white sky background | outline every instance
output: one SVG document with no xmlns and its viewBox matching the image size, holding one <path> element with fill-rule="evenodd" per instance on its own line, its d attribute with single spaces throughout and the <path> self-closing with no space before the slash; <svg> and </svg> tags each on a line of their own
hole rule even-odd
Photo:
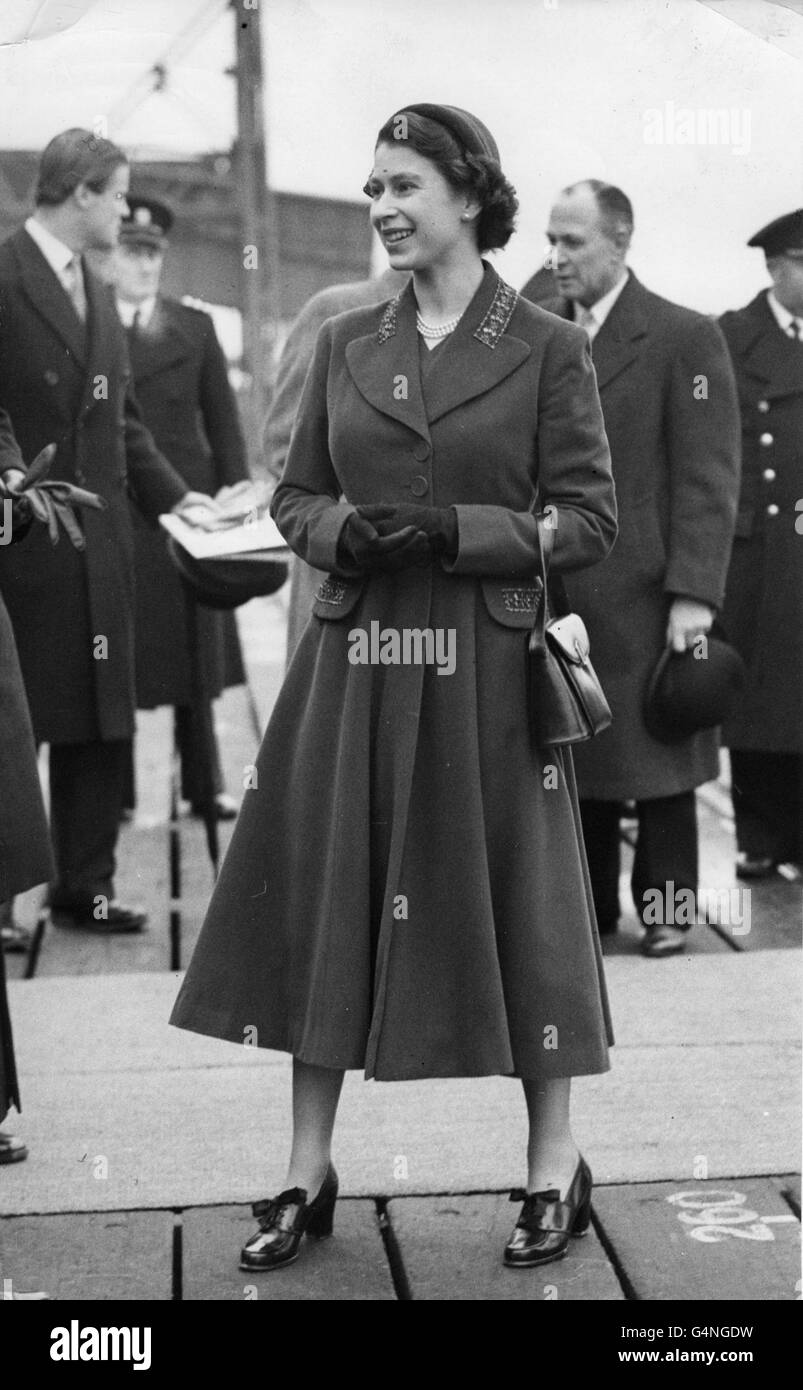
<svg viewBox="0 0 803 1390">
<path fill-rule="evenodd" d="M 762 223 L 803 203 L 803 5 L 755 0 L 714 0 L 710 7 L 693 0 L 322 0 L 260 0 L 265 38 L 270 176 L 276 189 L 356 199 L 371 165 L 374 136 L 384 119 L 406 101 L 441 101 L 471 108 L 491 127 L 521 202 L 519 232 L 495 264 L 518 287 L 541 263 L 549 204 L 561 185 L 589 175 L 620 183 L 634 202 L 637 223 L 631 262 L 643 280 L 658 292 L 711 313 L 742 304 L 766 282 L 762 256 L 743 245 Z M 234 16 L 213 0 L 0 0 L 0 147 L 40 148 L 58 129 L 108 116 L 110 136 L 139 155 L 186 155 L 228 147 L 234 133 L 233 83 L 222 71 L 232 61 Z M 728 144 L 650 144 L 644 139 L 647 110 L 723 110 L 732 124 Z M 124 97 L 179 36 L 166 90 L 136 106 Z M 15 43 L 35 14 L 50 36 Z"/>
</svg>

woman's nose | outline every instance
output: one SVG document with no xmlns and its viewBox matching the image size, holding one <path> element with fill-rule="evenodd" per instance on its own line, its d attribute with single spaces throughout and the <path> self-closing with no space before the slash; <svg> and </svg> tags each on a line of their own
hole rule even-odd
<svg viewBox="0 0 803 1390">
<path fill-rule="evenodd" d="M 391 194 L 386 190 L 372 202 L 370 213 L 372 222 L 377 226 L 384 220 L 393 215 L 395 211 L 395 205 Z"/>
</svg>

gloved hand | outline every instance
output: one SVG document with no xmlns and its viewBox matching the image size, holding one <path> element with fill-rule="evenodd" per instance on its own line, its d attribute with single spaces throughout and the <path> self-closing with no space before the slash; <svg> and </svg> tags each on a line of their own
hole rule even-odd
<svg viewBox="0 0 803 1390">
<path fill-rule="evenodd" d="M 45 481 L 57 446 L 52 444 L 45 447 L 37 456 L 20 480 L 17 471 L 10 476 L 6 472 L 4 489 L 15 505 L 11 516 L 23 524 L 33 518 L 47 525 L 51 542 L 54 546 L 59 541 L 59 523 L 63 527 L 75 548 L 82 551 L 85 547 L 84 535 L 77 522 L 73 507 L 88 507 L 100 510 L 107 508 L 105 500 L 95 494 L 63 481 Z"/>
<path fill-rule="evenodd" d="M 456 554 L 458 547 L 458 516 L 452 507 L 440 509 L 413 504 L 402 503 L 397 505 L 387 504 L 364 505 L 357 508 L 359 514 L 373 524 L 380 536 L 388 537 L 405 528 L 413 527 L 427 536 L 431 554 Z"/>
<path fill-rule="evenodd" d="M 416 564 L 427 564 L 431 554 L 431 547 L 427 536 L 410 525 L 386 536 L 381 536 L 373 524 L 358 512 L 349 515 L 341 531 L 338 543 L 338 555 L 344 565 L 367 571 L 394 572 Z"/>
</svg>

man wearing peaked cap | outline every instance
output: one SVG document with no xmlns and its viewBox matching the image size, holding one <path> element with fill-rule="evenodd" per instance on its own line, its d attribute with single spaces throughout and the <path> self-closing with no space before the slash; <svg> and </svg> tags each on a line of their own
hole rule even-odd
<svg viewBox="0 0 803 1390">
<path fill-rule="evenodd" d="M 803 537 L 800 533 L 803 492 L 803 208 L 776 218 L 750 238 L 748 245 L 763 250 L 772 284 L 741 310 L 726 313 L 720 320 L 736 372 L 742 417 L 743 473 L 738 516 L 723 617 L 726 630 L 748 664 L 748 684 L 732 718 L 725 723 L 722 739 L 730 749 L 732 791 L 738 847 L 737 874 L 744 879 L 774 875 L 777 864 L 801 864 L 801 785 L 803 766 Z"/>
<path fill-rule="evenodd" d="M 160 293 L 160 283 L 173 215 L 169 207 L 155 199 L 128 195 L 129 212 L 121 224 L 119 244 L 110 264 L 118 311 L 127 332 L 135 389 L 146 422 L 161 449 L 190 488 L 212 493 L 247 478 L 246 451 L 235 399 L 229 383 L 226 362 L 209 315 Z M 198 810 L 201 800 L 195 731 L 192 725 L 189 653 L 182 588 L 163 536 L 132 507 L 137 577 L 135 637 L 136 700 L 140 710 L 173 704 L 182 769 L 182 795 Z M 244 670 L 233 613 L 199 609 L 198 618 L 204 689 L 213 698 L 227 686 L 243 683 Z M 213 745 L 213 774 L 218 818 L 233 818 L 237 804 L 225 794 L 217 750 Z M 134 806 L 133 776 L 128 787 L 128 807 Z"/>
</svg>

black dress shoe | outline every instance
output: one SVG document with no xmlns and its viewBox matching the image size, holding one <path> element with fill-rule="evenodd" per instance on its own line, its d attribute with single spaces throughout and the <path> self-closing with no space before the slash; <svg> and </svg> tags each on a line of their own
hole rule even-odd
<svg viewBox="0 0 803 1390">
<path fill-rule="evenodd" d="M 304 1233 L 311 1237 L 322 1238 L 332 1235 L 334 1210 L 338 1191 L 338 1178 L 331 1162 L 321 1187 L 313 1202 L 307 1203 L 307 1190 L 300 1188 L 288 1189 L 272 1199 L 263 1200 L 253 1204 L 252 1210 L 259 1223 L 259 1229 L 242 1248 L 239 1269 L 249 1271 L 271 1270 L 292 1263 L 298 1256 L 301 1239 Z"/>
<path fill-rule="evenodd" d="M 141 932 L 147 921 L 147 914 L 140 906 L 127 906 L 114 899 L 107 902 L 104 915 L 95 917 L 96 905 L 54 903 L 51 905 L 54 924 L 58 926 L 88 930 L 100 935 Z"/>
<path fill-rule="evenodd" d="M 32 930 L 21 925 L 12 918 L 6 918 L 0 929 L 0 937 L 2 941 L 2 949 L 9 954 L 17 953 L 18 954 L 27 953 L 30 947 L 33 936 Z"/>
<path fill-rule="evenodd" d="M 28 1149 L 24 1142 L 20 1139 L 0 1130 L 0 1164 L 9 1164 L 25 1160 L 28 1156 Z"/>
<path fill-rule="evenodd" d="M 504 1263 L 510 1267 L 527 1268 L 557 1260 L 565 1255 L 571 1236 L 581 1236 L 586 1233 L 590 1220 L 592 1177 L 586 1161 L 580 1156 L 577 1168 L 568 1189 L 565 1200 L 561 1200 L 558 1188 L 529 1194 L 518 1188 L 511 1193 L 510 1201 L 524 1201 L 522 1211 L 504 1251 Z"/>
</svg>

